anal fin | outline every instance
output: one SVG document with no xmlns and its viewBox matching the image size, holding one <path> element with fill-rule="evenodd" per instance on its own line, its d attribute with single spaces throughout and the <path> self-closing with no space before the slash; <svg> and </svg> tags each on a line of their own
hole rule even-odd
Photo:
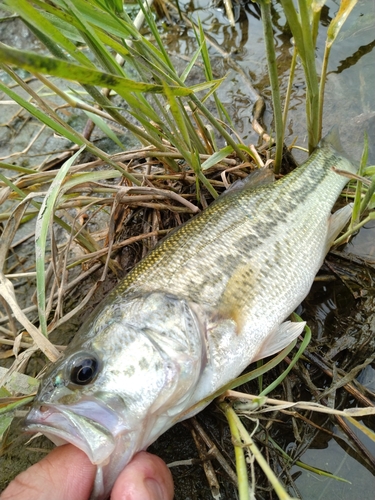
<svg viewBox="0 0 375 500">
<path fill-rule="evenodd" d="M 267 357 L 276 353 L 282 350 L 301 334 L 307 322 L 296 322 L 286 321 L 277 327 L 270 333 L 258 352 L 252 361 L 255 361 Z"/>
<path fill-rule="evenodd" d="M 326 252 L 327 254 L 334 241 L 342 230 L 349 220 L 352 214 L 353 208 L 353 203 L 351 203 L 338 210 L 330 216 L 326 246 Z"/>
</svg>

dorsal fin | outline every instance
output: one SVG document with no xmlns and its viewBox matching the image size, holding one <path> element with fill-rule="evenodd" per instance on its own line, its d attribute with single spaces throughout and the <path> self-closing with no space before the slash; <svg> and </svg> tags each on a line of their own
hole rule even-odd
<svg viewBox="0 0 375 500">
<path fill-rule="evenodd" d="M 246 177 L 242 179 L 239 179 L 229 186 L 228 189 L 221 194 L 221 197 L 237 192 L 247 189 L 253 189 L 259 186 L 269 184 L 274 181 L 274 175 L 273 170 L 267 167 L 255 170 Z"/>
</svg>

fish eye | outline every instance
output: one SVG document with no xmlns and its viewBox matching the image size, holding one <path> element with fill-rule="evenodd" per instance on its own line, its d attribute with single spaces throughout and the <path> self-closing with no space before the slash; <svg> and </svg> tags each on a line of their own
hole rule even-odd
<svg viewBox="0 0 375 500">
<path fill-rule="evenodd" d="M 98 372 L 99 368 L 99 363 L 98 359 L 94 356 L 90 354 L 85 354 L 80 356 L 73 360 L 73 366 L 70 372 L 70 380 L 73 384 L 80 385 L 85 385 L 89 384 L 94 381 Z"/>
</svg>

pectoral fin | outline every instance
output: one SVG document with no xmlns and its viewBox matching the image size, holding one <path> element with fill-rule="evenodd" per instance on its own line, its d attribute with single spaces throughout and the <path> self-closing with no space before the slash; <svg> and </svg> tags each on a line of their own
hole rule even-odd
<svg viewBox="0 0 375 500">
<path fill-rule="evenodd" d="M 296 322 L 286 321 L 272 331 L 269 335 L 252 361 L 255 361 L 267 357 L 276 353 L 282 350 L 301 334 L 306 324 L 305 322 Z"/>
<path fill-rule="evenodd" d="M 330 216 L 329 221 L 329 225 L 326 246 L 326 252 L 327 254 L 334 241 L 342 230 L 349 220 L 351 216 L 353 208 L 353 204 L 351 203 L 340 209 Z"/>
<path fill-rule="evenodd" d="M 228 281 L 220 300 L 220 304 L 218 309 L 219 317 L 233 320 L 237 326 L 237 333 L 240 333 L 243 327 L 244 315 L 244 307 L 249 308 L 257 293 L 257 285 L 259 273 L 259 270 L 252 261 L 244 265 L 240 265 L 233 271 L 232 275 Z"/>
</svg>

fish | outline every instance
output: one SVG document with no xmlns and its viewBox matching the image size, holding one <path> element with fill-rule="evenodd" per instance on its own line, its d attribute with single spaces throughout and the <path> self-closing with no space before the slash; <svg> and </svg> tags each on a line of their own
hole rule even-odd
<svg viewBox="0 0 375 500">
<path fill-rule="evenodd" d="M 81 328 L 60 359 L 50 367 L 41 383 L 33 405 L 26 418 L 26 431 L 43 433 L 57 445 L 69 442 L 84 451 L 97 469 L 91 500 L 107 499 L 119 473 L 138 451 L 145 449 L 174 424 L 198 412 L 220 388 L 236 377 L 252 362 L 280 351 L 302 333 L 305 323 L 286 319 L 306 296 L 330 246 L 350 217 L 351 205 L 330 213 L 350 174 L 358 170 L 342 149 L 335 128 L 323 139 L 310 157 L 294 171 L 274 182 L 245 182 L 217 198 L 210 206 L 162 240 L 103 300 Z"/>
</svg>

